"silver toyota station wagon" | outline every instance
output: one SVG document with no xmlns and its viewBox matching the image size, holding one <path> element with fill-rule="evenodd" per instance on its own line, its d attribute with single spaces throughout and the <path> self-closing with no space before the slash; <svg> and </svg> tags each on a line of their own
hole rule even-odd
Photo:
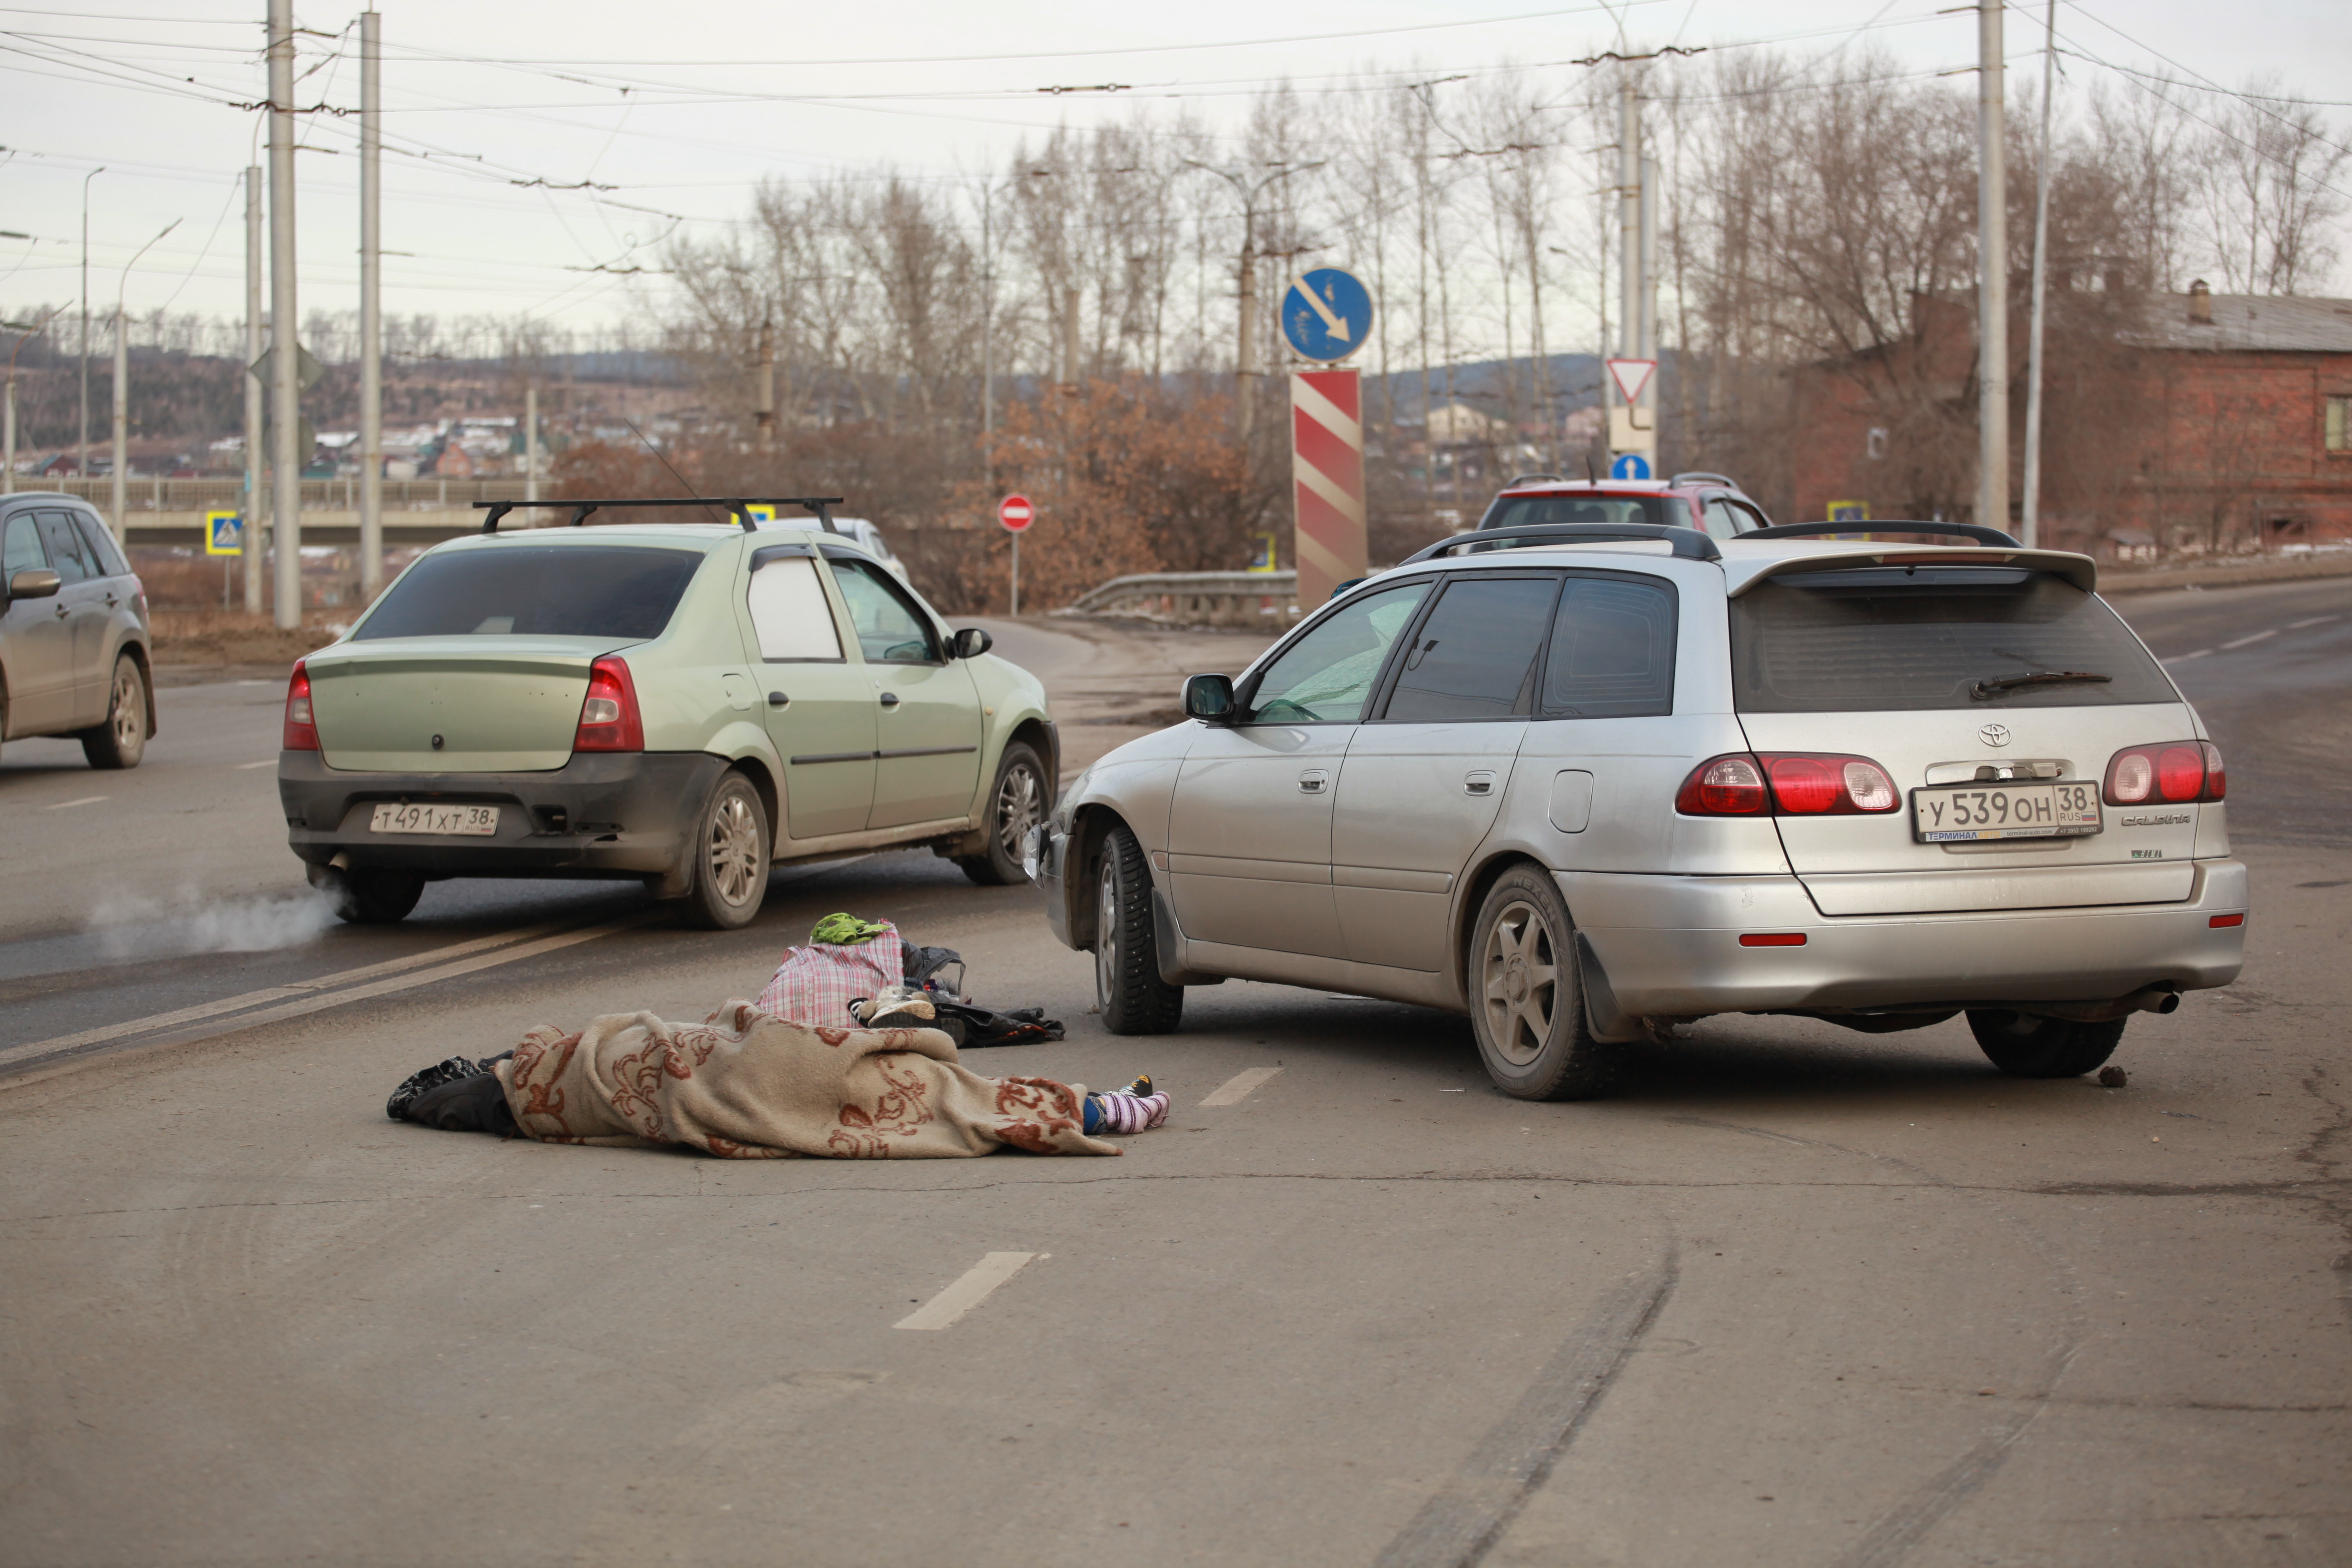
<svg viewBox="0 0 2352 1568">
<path fill-rule="evenodd" d="M 1583 1099 L 1604 1090 L 1622 1047 L 1715 1013 L 1795 1014 L 1878 1034 L 1965 1016 L 1993 1065 L 2019 1077 L 2073 1077 L 2105 1062 L 2134 1011 L 2171 1012 L 2184 992 L 2230 984 L 2242 967 L 2248 876 L 2228 851 L 2223 759 L 2158 661 L 2095 592 L 2095 563 L 1965 524 L 1874 524 L 1934 543 L 1829 539 L 1830 524 L 1761 529 L 1720 542 L 1696 529 L 1624 524 L 1530 527 L 1454 539 L 1347 589 L 1235 679 L 1196 675 L 1185 684 L 1186 721 L 1114 750 L 1073 781 L 1028 853 L 1060 940 L 1094 953 L 1102 1016 L 1115 1033 L 1163 1032 L 1179 1025 L 1185 987 L 1237 976 L 1466 1011 L 1493 1082 L 1522 1099 Z"/>
<path fill-rule="evenodd" d="M 754 526 L 745 502 L 721 502 L 741 523 L 662 522 L 495 531 L 435 546 L 404 572 L 342 638 L 296 664 L 289 683 L 278 779 L 292 850 L 347 921 L 402 920 L 430 881 L 451 877 L 639 879 L 704 928 L 738 928 L 761 908 L 772 864 L 928 845 L 982 883 L 1019 883 L 1021 843 L 1051 805 L 1059 742 L 1040 682 L 994 654 L 984 628 L 953 629 L 880 562 L 845 535 Z M 572 502 L 577 518 L 602 508 L 670 502 Z"/>
</svg>

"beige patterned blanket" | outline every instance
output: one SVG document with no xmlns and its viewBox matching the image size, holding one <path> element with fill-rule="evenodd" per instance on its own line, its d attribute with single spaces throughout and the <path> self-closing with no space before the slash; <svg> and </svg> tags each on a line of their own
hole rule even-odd
<svg viewBox="0 0 2352 1568">
<path fill-rule="evenodd" d="M 497 1068 L 517 1122 L 528 1136 L 548 1142 L 600 1144 L 681 1143 L 721 1157 L 756 1159 L 806 1155 L 853 1158 L 963 1157 L 989 1153 L 1003 1144 L 1039 1153 L 1118 1154 L 1119 1146 L 1083 1133 L 1083 1086 L 1034 1078 L 984 1079 L 961 1065 L 950 1037 L 932 1029 L 867 1030 L 803 1026 L 762 1013 L 749 1002 L 731 1001 L 698 1026 L 667 1022 L 646 1013 L 608 1015 L 569 1035 L 545 1025 L 532 1031 Z"/>
</svg>

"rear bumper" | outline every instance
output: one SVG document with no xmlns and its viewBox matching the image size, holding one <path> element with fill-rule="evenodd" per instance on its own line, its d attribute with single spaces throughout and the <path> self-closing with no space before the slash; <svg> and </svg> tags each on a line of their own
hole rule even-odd
<svg viewBox="0 0 2352 1568">
<path fill-rule="evenodd" d="M 668 873 L 680 864 L 693 824 L 728 763 L 706 752 L 581 753 L 558 770 L 515 773 L 400 773 L 341 771 L 326 767 L 316 752 L 281 752 L 278 776 L 291 850 L 307 864 L 417 872 L 432 877 L 626 877 Z M 495 805 L 502 809 L 495 836 L 475 837 L 375 834 L 369 826 L 374 805 L 389 802 Z"/>
<path fill-rule="evenodd" d="M 2247 910 L 2247 875 L 2242 862 L 2199 860 L 2189 899 L 2175 903 L 1901 916 L 1823 917 L 1795 877 L 1689 877 L 1559 873 L 1561 889 L 1622 1013 L 1637 1016 L 1695 1016 L 1724 1012 L 1873 1009 L 1916 1005 L 2104 1000 L 2159 985 L 2184 990 L 2225 986 L 2242 968 L 2245 926 L 2213 929 L 2211 919 Z M 1742 933 L 1802 934 L 1803 945 L 1742 947 Z"/>
</svg>

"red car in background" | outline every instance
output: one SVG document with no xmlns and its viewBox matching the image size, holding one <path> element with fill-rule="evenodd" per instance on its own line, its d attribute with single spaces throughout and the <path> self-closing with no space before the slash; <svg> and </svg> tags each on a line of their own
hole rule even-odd
<svg viewBox="0 0 2352 1568">
<path fill-rule="evenodd" d="M 1545 474 L 1523 475 L 1514 479 L 1495 498 L 1478 525 L 1478 531 L 1560 523 L 1643 524 L 1696 528 L 1717 539 L 1728 539 L 1772 524 L 1760 507 L 1725 475 L 1688 471 L 1664 480 L 1570 480 Z"/>
</svg>

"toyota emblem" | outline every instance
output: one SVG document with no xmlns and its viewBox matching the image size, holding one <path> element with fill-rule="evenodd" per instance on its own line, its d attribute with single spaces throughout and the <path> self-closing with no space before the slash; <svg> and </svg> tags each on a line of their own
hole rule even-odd
<svg viewBox="0 0 2352 1568">
<path fill-rule="evenodd" d="M 1996 748 L 2008 746 L 2011 740 L 2011 731 L 2006 726 L 1996 723 L 1990 723 L 1980 727 L 1978 732 L 1980 739 L 1987 746 Z"/>
</svg>

